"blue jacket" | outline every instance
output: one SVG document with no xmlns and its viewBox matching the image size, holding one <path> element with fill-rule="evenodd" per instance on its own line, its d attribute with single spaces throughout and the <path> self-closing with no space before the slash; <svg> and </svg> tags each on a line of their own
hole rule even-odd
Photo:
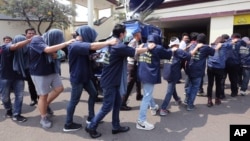
<svg viewBox="0 0 250 141">
<path fill-rule="evenodd" d="M 149 35 L 148 40 L 149 41 L 158 44 L 155 48 L 147 52 L 140 55 L 139 58 L 138 63 L 139 61 L 138 70 L 138 75 L 141 82 L 144 83 L 156 84 L 161 83 L 161 75 L 160 60 L 163 59 L 170 59 L 172 55 L 172 51 L 164 48 L 160 45 L 159 45 L 160 40 L 155 36 L 157 35 Z M 144 47 L 148 45 L 146 43 Z"/>
<path fill-rule="evenodd" d="M 241 66 L 244 67 L 250 68 L 250 45 L 245 45 L 247 46 L 241 46 L 240 49 L 241 62 Z"/>
<path fill-rule="evenodd" d="M 199 48 L 199 49 L 194 56 L 192 56 L 191 60 L 187 62 L 186 72 L 187 74 L 190 78 L 194 78 L 203 77 L 205 74 L 206 60 L 209 55 L 212 56 L 214 55 L 215 49 L 212 48 L 207 45 L 202 46 L 204 47 Z M 194 43 L 194 45 L 190 47 L 190 50 L 194 49 L 196 45 Z"/>
<path fill-rule="evenodd" d="M 169 60 L 165 60 L 164 58 L 163 74 L 163 78 L 168 81 L 171 82 L 173 81 L 176 82 L 181 78 L 181 62 L 186 60 L 190 60 L 191 56 L 191 54 L 182 50 L 183 49 L 179 49 L 177 50 L 173 53 L 173 54 L 172 58 Z"/>
<path fill-rule="evenodd" d="M 231 44 L 230 42 L 232 41 L 230 40 L 225 44 L 229 47 L 228 48 L 226 55 L 226 64 L 227 66 L 231 66 L 240 65 L 240 48 L 245 42 L 242 40 L 237 41 L 235 44 Z"/>
<path fill-rule="evenodd" d="M 214 52 L 216 53 L 212 56 L 209 56 L 207 60 L 207 66 L 212 68 L 223 69 L 225 68 L 226 59 L 226 55 L 227 47 L 230 47 L 224 44 L 222 44 L 221 48 L 218 50 Z M 215 48 L 216 46 L 217 45 L 213 45 L 212 48 Z"/>
</svg>

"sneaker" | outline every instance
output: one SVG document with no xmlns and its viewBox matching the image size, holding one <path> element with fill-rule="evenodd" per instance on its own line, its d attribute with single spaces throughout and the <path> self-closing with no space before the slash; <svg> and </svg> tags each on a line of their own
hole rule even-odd
<svg viewBox="0 0 250 141">
<path fill-rule="evenodd" d="M 165 109 L 161 109 L 160 112 L 160 116 L 165 116 L 170 113 L 170 111 Z"/>
<path fill-rule="evenodd" d="M 195 106 L 193 105 L 188 105 L 187 107 L 187 111 L 193 111 L 195 108 Z"/>
<path fill-rule="evenodd" d="M 137 121 L 136 127 L 137 129 L 146 130 L 150 130 L 154 129 L 154 125 L 147 122 L 148 121 L 140 122 L 142 121 Z"/>
<path fill-rule="evenodd" d="M 159 107 L 157 103 L 155 106 L 156 107 L 150 107 L 151 113 L 151 115 L 155 116 L 156 115 L 158 110 L 159 110 Z"/>
<path fill-rule="evenodd" d="M 49 116 L 53 116 L 54 113 L 50 107 L 48 105 L 47 110 L 47 115 Z"/>
<path fill-rule="evenodd" d="M 241 90 L 240 93 L 243 97 L 244 96 L 248 94 L 246 92 Z"/>
<path fill-rule="evenodd" d="M 12 117 L 12 120 L 20 122 L 24 122 L 27 121 L 27 118 L 24 117 L 19 114 L 20 115 L 16 115 Z"/>
<path fill-rule="evenodd" d="M 10 119 L 13 115 L 11 108 L 10 110 L 7 110 L 5 116 L 5 117 L 9 117 Z"/>
<path fill-rule="evenodd" d="M 65 132 L 76 131 L 82 128 L 82 125 L 80 124 L 74 123 L 70 123 L 72 124 L 65 124 L 63 130 Z"/>
<path fill-rule="evenodd" d="M 91 121 L 87 120 L 86 119 L 86 123 L 87 125 L 91 123 Z"/>
<path fill-rule="evenodd" d="M 91 123 L 91 121 L 90 120 L 86 120 L 86 123 L 87 125 Z M 104 123 L 104 121 L 102 120 L 97 123 L 100 124 Z"/>
<path fill-rule="evenodd" d="M 47 118 L 49 117 L 45 117 L 40 120 L 40 124 L 41 124 L 43 128 L 51 128 L 52 126 L 52 122 Z"/>
</svg>

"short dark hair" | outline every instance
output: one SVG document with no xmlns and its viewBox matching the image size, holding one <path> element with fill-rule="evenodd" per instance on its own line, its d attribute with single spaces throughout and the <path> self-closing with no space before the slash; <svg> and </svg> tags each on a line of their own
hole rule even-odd
<svg viewBox="0 0 250 141">
<path fill-rule="evenodd" d="M 237 33 L 233 33 L 231 37 L 232 38 L 241 38 L 241 34 Z"/>
<path fill-rule="evenodd" d="M 200 43 L 201 43 L 205 44 L 206 42 L 206 35 L 203 33 L 199 33 L 201 34 L 198 34 L 197 38 L 197 42 Z"/>
<path fill-rule="evenodd" d="M 113 29 L 112 34 L 112 36 L 119 38 L 121 33 L 125 33 L 126 32 L 126 28 L 125 25 L 120 24 L 116 24 Z"/>
<path fill-rule="evenodd" d="M 31 30 L 35 32 L 36 34 L 36 32 L 35 28 L 31 27 L 32 28 L 29 28 L 25 30 L 25 34 L 29 33 L 27 32 Z"/>
<path fill-rule="evenodd" d="M 194 32 L 190 33 L 190 39 L 193 40 L 197 40 L 197 37 L 199 33 L 197 32 Z"/>
<path fill-rule="evenodd" d="M 183 34 L 182 32 L 182 37 L 185 36 L 189 36 L 188 33 L 184 32 Z"/>
<path fill-rule="evenodd" d="M 5 36 L 4 38 L 3 36 L 3 41 L 6 39 L 10 39 L 12 42 L 12 38 L 9 36 Z"/>
</svg>

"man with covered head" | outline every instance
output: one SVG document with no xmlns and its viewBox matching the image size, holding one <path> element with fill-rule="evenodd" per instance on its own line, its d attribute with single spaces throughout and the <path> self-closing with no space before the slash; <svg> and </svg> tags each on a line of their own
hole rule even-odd
<svg viewBox="0 0 250 141">
<path fill-rule="evenodd" d="M 23 59 L 24 53 L 23 51 L 26 46 L 30 41 L 30 39 L 26 40 L 24 36 L 20 35 L 16 35 L 14 39 L 13 44 L 11 43 L 5 44 L 2 46 L 1 61 L 0 69 L 1 71 L 0 75 L 2 83 L 1 82 L 2 90 L 2 98 L 3 105 L 6 110 L 6 117 L 10 117 L 15 121 L 20 122 L 24 122 L 28 119 L 27 118 L 21 115 L 22 111 L 23 98 L 24 94 L 24 78 L 25 76 L 24 71 L 25 67 Z M 12 106 L 11 97 L 11 90 L 12 88 L 15 95 L 15 98 L 14 103 Z"/>
<path fill-rule="evenodd" d="M 38 104 L 38 108 L 40 112 L 41 116 L 41 118 L 40 123 L 43 128 L 51 128 L 52 126 L 52 122 L 48 117 L 48 115 L 52 113 L 52 112 L 49 107 L 50 103 L 57 98 L 64 89 L 59 73 L 57 66 L 55 63 L 54 59 L 57 59 L 56 55 L 55 55 L 57 51 L 61 49 L 66 47 L 74 41 L 73 39 L 68 41 L 64 42 L 63 38 L 63 33 L 61 30 L 57 29 L 51 29 L 42 36 L 34 36 L 31 41 L 30 44 L 29 48 L 30 52 L 30 65 L 29 65 L 31 77 L 34 84 L 37 92 L 39 96 Z M 49 108 L 49 112 L 48 114 L 48 110 Z"/>
<path fill-rule="evenodd" d="M 97 32 L 92 28 L 88 26 L 80 26 L 76 31 L 76 41 L 69 46 L 68 49 L 69 53 L 68 54 L 70 74 L 70 80 L 72 88 L 70 100 L 67 107 L 67 115 L 65 124 L 63 130 L 64 131 L 66 132 L 79 130 L 82 126 L 81 124 L 75 123 L 73 121 L 73 117 L 75 110 L 76 106 L 80 100 L 81 95 L 84 88 L 88 92 L 89 96 L 88 103 L 88 110 L 89 114 L 86 122 L 88 125 L 90 121 L 91 121 L 95 114 L 94 109 L 94 105 L 97 94 L 97 90 L 95 88 L 91 77 L 93 76 L 91 68 L 90 60 L 89 59 L 90 51 L 93 50 L 98 50 L 102 48 L 107 46 L 116 44 L 116 39 L 111 40 L 103 42 L 94 42 L 97 36 Z"/>
<path fill-rule="evenodd" d="M 161 46 L 162 42 L 161 43 L 161 38 L 159 35 L 153 33 L 153 34 L 149 35 L 147 39 L 147 43 L 144 46 L 144 48 L 152 44 L 156 44 L 156 47 L 140 55 L 139 58 L 138 63 L 139 61 L 138 70 L 139 78 L 142 84 L 143 92 L 143 98 L 140 107 L 138 119 L 136 124 L 136 128 L 138 129 L 145 130 L 150 130 L 154 129 L 154 125 L 148 122 L 147 121 L 147 111 L 148 107 L 150 107 L 152 115 L 156 115 L 157 111 L 159 110 L 159 106 L 155 103 L 153 96 L 154 85 L 157 84 L 161 83 L 161 75 L 160 60 L 163 59 L 170 59 L 173 53 L 171 53 L 177 49 L 178 48 L 173 48 L 170 50 L 168 50 Z"/>
</svg>

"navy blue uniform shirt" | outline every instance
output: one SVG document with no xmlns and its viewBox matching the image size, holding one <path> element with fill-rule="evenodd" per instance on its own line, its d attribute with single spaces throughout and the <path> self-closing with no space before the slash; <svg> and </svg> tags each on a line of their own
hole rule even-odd
<svg viewBox="0 0 250 141">
<path fill-rule="evenodd" d="M 171 82 L 177 82 L 181 77 L 181 62 L 186 60 L 190 60 L 191 56 L 191 54 L 181 49 L 177 49 L 173 54 L 173 55 L 170 60 L 168 60 L 164 59 L 163 74 L 163 78 L 168 81 Z"/>
<path fill-rule="evenodd" d="M 206 61 L 206 60 L 209 55 L 212 56 L 214 55 L 215 51 L 216 50 L 207 45 L 205 45 L 198 49 L 198 50 L 195 54 L 187 64 L 186 71 L 187 75 L 191 78 L 203 77 L 205 75 Z M 190 49 L 191 50 L 195 48 L 196 44 L 195 44 L 191 46 Z"/>
<path fill-rule="evenodd" d="M 13 70 L 13 63 L 14 55 L 14 51 L 10 51 L 10 48 L 11 44 L 6 44 L 2 46 L 1 57 L 1 64 L 0 68 L 1 76 L 2 79 L 15 80 L 17 80 L 24 79 L 22 75 Z"/>
<path fill-rule="evenodd" d="M 140 81 L 144 83 L 156 84 L 161 83 L 161 73 L 160 60 L 163 59 L 170 59 L 172 55 L 172 51 L 170 50 L 168 50 L 159 45 L 158 44 L 155 48 L 140 55 L 139 58 L 138 73 Z M 147 44 L 144 45 L 147 46 Z"/>
<path fill-rule="evenodd" d="M 89 61 L 90 45 L 92 44 L 84 42 L 77 41 L 69 45 L 68 49 L 69 53 L 68 58 L 69 56 L 69 67 L 70 77 L 70 81 L 74 83 L 82 83 L 86 82 L 90 80 L 92 75 L 92 72 L 90 68 L 90 59 Z"/>
<path fill-rule="evenodd" d="M 128 56 L 130 57 L 134 57 L 135 53 L 135 49 L 126 45 L 122 43 L 121 43 L 110 48 L 109 64 L 108 62 L 108 64 L 104 66 L 103 71 L 101 77 L 101 87 L 105 88 L 117 86 L 120 86 L 121 82 L 122 72 L 123 66 L 123 62 Z"/>
<path fill-rule="evenodd" d="M 41 36 L 36 36 L 34 37 L 33 37 L 31 42 L 30 43 L 29 48 L 30 46 L 30 64 L 29 66 L 30 70 L 30 74 L 32 75 L 41 76 L 53 74 L 55 73 L 54 63 L 53 62 L 49 62 L 47 58 L 48 58 L 46 52 L 45 54 L 44 49 L 48 46 L 45 42 Z"/>
</svg>

